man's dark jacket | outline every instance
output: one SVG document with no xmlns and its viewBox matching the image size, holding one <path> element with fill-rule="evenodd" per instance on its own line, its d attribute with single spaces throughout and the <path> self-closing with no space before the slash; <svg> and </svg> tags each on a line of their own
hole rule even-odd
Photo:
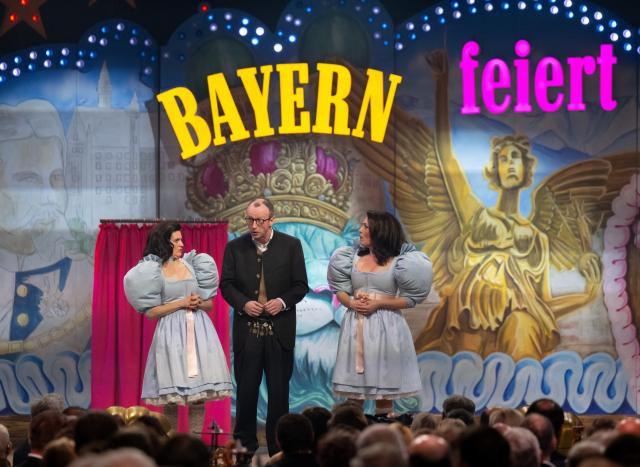
<svg viewBox="0 0 640 467">
<path fill-rule="evenodd" d="M 246 302 L 258 299 L 260 277 L 264 270 L 265 285 L 268 300 L 280 298 L 285 302 L 287 308 L 274 317 L 265 317 L 272 321 L 275 335 L 282 346 L 288 350 L 293 349 L 295 342 L 296 318 L 296 303 L 303 299 L 308 291 L 307 276 L 302 248 L 299 240 L 294 237 L 275 231 L 265 253 L 259 256 L 249 232 L 233 240 L 226 246 L 222 267 L 220 290 L 226 301 L 234 308 L 233 337 L 233 348 L 235 353 L 243 349 L 248 330 L 247 321 L 252 318 L 242 311 Z"/>
</svg>

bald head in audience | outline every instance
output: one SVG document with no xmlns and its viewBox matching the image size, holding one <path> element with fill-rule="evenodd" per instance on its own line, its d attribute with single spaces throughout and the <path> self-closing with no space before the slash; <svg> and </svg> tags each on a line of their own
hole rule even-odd
<svg viewBox="0 0 640 467">
<path fill-rule="evenodd" d="M 616 429 L 619 433 L 624 434 L 630 434 L 640 436 L 640 419 L 635 417 L 626 417 L 617 423 Z"/>
<path fill-rule="evenodd" d="M 451 466 L 451 462 L 449 445 L 445 439 L 439 436 L 427 434 L 429 435 L 421 435 L 415 438 L 409 447 L 410 465 L 413 467 L 447 467 Z"/>
</svg>

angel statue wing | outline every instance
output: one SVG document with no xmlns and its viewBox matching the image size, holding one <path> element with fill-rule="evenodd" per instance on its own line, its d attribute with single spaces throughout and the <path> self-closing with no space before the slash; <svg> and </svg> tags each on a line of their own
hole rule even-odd
<svg viewBox="0 0 640 467">
<path fill-rule="evenodd" d="M 611 203 L 622 187 L 638 169 L 638 153 L 625 153 L 604 157 L 585 160 L 568 166 L 556 172 L 541 182 L 532 195 L 532 208 L 530 219 L 549 238 L 550 263 L 558 270 L 574 269 L 584 254 L 591 251 L 591 236 L 604 225 L 611 214 Z"/>
<path fill-rule="evenodd" d="M 371 171 L 389 183 L 392 198 L 411 240 L 427 253 L 433 263 L 434 276 L 433 281 L 435 287 L 440 290 L 444 285 L 452 283 L 453 274 L 447 261 L 447 254 L 453 242 L 460 237 L 468 213 L 481 207 L 479 200 L 475 197 L 461 167 L 455 158 L 443 161 L 438 148 L 442 146 L 436 143 L 436 135 L 421 121 L 395 106 L 391 113 L 384 143 L 372 143 L 367 137 L 363 139 L 353 138 L 353 144 L 364 158 L 364 162 Z M 348 101 L 351 108 L 361 107 L 367 77 L 361 71 L 343 62 L 350 69 L 353 81 L 352 88 Z M 352 115 L 350 124 L 354 127 L 357 116 Z M 447 59 L 445 54 L 438 58 Z M 448 126 L 445 132 L 449 138 Z M 456 188 L 453 194 L 452 185 Z"/>
</svg>

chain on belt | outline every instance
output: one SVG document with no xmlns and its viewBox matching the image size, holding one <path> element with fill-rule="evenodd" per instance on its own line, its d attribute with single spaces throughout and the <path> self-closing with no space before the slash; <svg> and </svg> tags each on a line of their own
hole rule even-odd
<svg viewBox="0 0 640 467">
<path fill-rule="evenodd" d="M 273 336 L 273 323 L 269 320 L 254 319 L 247 322 L 249 328 L 249 332 L 257 337 L 268 336 Z"/>
</svg>

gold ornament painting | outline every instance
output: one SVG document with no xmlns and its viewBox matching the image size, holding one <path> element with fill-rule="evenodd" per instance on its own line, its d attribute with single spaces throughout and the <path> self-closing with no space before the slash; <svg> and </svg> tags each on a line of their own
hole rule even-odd
<svg viewBox="0 0 640 467">
<path fill-rule="evenodd" d="M 354 139 L 353 143 L 371 171 L 389 183 L 389 192 L 412 242 L 420 245 L 433 262 L 434 286 L 440 298 L 415 340 L 417 352 L 440 351 L 450 355 L 463 351 L 470 351 L 485 357 L 494 352 L 506 353 L 516 361 L 528 357 L 538 360 L 555 351 L 560 341 L 558 320 L 587 305 L 602 293 L 602 269 L 600 258 L 592 246 L 592 236 L 603 227 L 611 213 L 611 202 L 637 169 L 638 155 L 633 153 L 589 159 L 567 166 L 546 178 L 533 190 L 531 216 L 525 217 L 520 213 L 520 192 L 531 184 L 537 161 L 527 135 L 511 135 L 493 138 L 488 162 L 483 174 L 490 188 L 498 192 L 496 206 L 485 207 L 473 192 L 461 165 L 453 151 L 448 92 L 449 64 L 445 51 L 436 51 L 425 57 L 435 80 L 436 100 L 435 131 L 431 131 L 422 121 L 397 108 L 392 113 L 388 138 L 383 145 Z M 555 295 L 551 293 L 550 274 L 551 266 L 558 271 L 577 270 L 584 280 L 584 291 Z"/>
</svg>

